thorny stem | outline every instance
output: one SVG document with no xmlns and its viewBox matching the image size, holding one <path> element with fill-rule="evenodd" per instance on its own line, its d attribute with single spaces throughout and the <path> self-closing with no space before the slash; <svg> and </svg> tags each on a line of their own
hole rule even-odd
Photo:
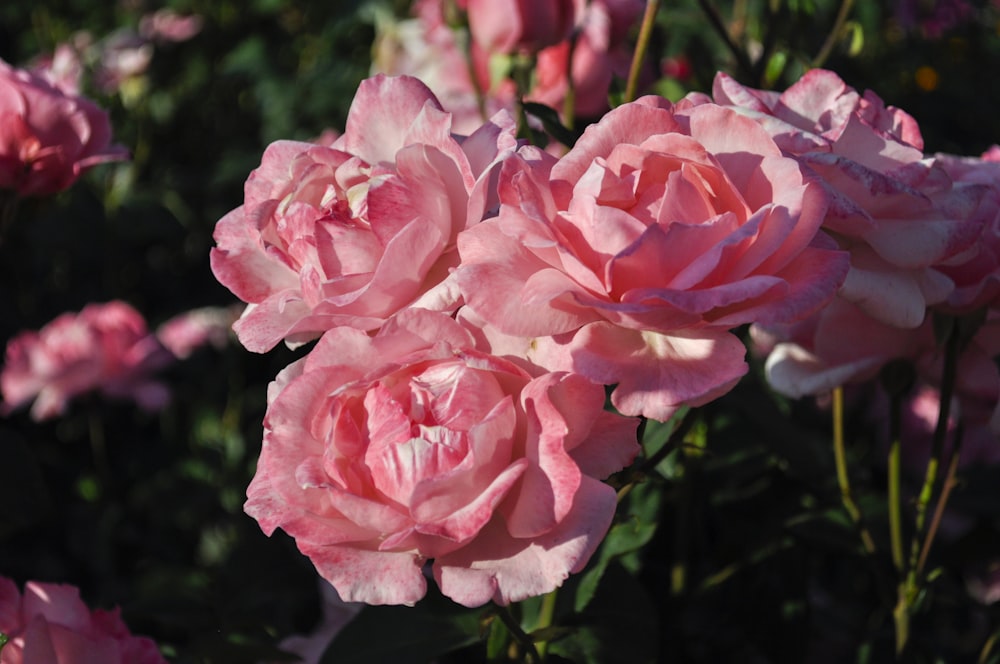
<svg viewBox="0 0 1000 664">
<path fill-rule="evenodd" d="M 647 50 L 660 3 L 660 0 L 647 0 L 645 11 L 628 76 L 624 101 L 629 102 L 635 99 L 638 87 L 638 82 Z"/>
<path fill-rule="evenodd" d="M 833 26 L 827 36 L 819 52 L 810 64 L 812 68 L 817 68 L 822 67 L 826 60 L 827 60 L 840 37 L 844 26 L 854 4 L 854 0 L 842 0 Z"/>
<path fill-rule="evenodd" d="M 847 466 L 844 437 L 843 419 L 844 415 L 843 396 L 843 388 L 838 387 L 833 389 L 832 398 L 833 422 L 833 444 L 838 485 L 840 489 L 841 499 L 845 509 L 858 530 L 864 548 L 867 554 L 873 554 L 875 550 L 874 541 L 863 522 L 861 512 L 853 498 Z"/>
</svg>

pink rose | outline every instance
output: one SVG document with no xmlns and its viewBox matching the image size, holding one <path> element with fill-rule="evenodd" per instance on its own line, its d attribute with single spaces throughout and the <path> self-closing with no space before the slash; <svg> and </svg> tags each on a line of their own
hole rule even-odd
<svg viewBox="0 0 1000 664">
<path fill-rule="evenodd" d="M 223 348 L 229 339 L 232 326 L 239 316 L 240 307 L 205 307 L 191 310 L 170 319 L 158 327 L 156 336 L 160 343 L 176 357 L 182 359 L 187 358 L 199 347 L 209 344 L 217 348 Z"/>
<path fill-rule="evenodd" d="M 994 146 L 979 158 L 938 154 L 935 159 L 957 182 L 978 184 L 987 188 L 978 214 L 984 217 L 986 221 L 978 240 L 965 251 L 935 268 L 951 279 L 955 287 L 944 303 L 936 308 L 959 314 L 968 313 L 983 306 L 1000 308 L 1000 148 Z"/>
<path fill-rule="evenodd" d="M 841 385 L 858 383 L 874 379 L 885 365 L 892 360 L 905 360 L 912 364 L 917 377 L 924 383 L 936 387 L 941 384 L 945 351 L 935 337 L 931 317 L 916 329 L 904 329 L 889 325 L 867 314 L 863 309 L 839 297 L 819 312 L 806 320 L 784 328 L 753 327 L 751 336 L 762 341 L 767 356 L 765 369 L 768 382 L 777 392 L 793 398 L 809 395 L 819 395 Z M 962 350 L 958 358 L 954 392 L 957 403 L 956 416 L 971 428 L 982 426 L 1000 433 L 1000 372 L 993 358 L 1000 356 L 1000 315 L 993 310 Z"/>
<path fill-rule="evenodd" d="M 343 325 L 373 331 L 398 310 L 414 305 L 443 310 L 457 306 L 457 293 L 447 276 L 459 260 L 455 242 L 459 232 L 479 222 L 491 205 L 488 186 L 495 163 L 515 146 L 514 121 L 501 113 L 466 139 L 451 135 L 451 119 L 424 84 L 410 77 L 391 78 L 379 75 L 362 83 L 350 109 L 345 132 L 331 147 L 279 140 L 266 150 L 260 167 L 248 178 L 244 205 L 226 215 L 216 226 L 211 262 L 216 278 L 249 305 L 234 329 L 244 347 L 262 353 L 283 339 L 293 343 L 315 338 L 327 329 Z"/>
<path fill-rule="evenodd" d="M 29 582 L 25 585 L 23 597 L 12 580 L 0 577 L 0 631 L 10 639 L 0 650 L 0 664 L 167 664 L 152 640 L 131 635 L 122 620 L 118 608 L 111 611 L 97 610 L 91 612 L 81 600 L 78 589 L 69 585 Z"/>
<path fill-rule="evenodd" d="M 784 157 L 762 127 L 732 110 L 709 104 L 680 109 L 659 98 L 647 97 L 613 110 L 589 129 L 560 161 L 533 148 L 524 148 L 504 165 L 499 184 L 502 203 L 499 216 L 466 231 L 458 238 L 462 262 L 457 278 L 467 305 L 502 334 L 528 338 L 527 359 L 549 370 L 573 370 L 603 384 L 618 384 L 611 399 L 620 412 L 666 420 L 679 405 L 704 403 L 729 390 L 746 371 L 743 343 L 728 330 L 751 321 L 791 321 L 806 316 L 829 301 L 848 269 L 845 253 L 830 249 L 831 241 L 816 234 L 827 210 L 822 189 L 805 181 L 796 160 Z"/>
<path fill-rule="evenodd" d="M 34 399 L 31 414 L 33 419 L 42 420 L 62 414 L 70 400 L 95 389 L 107 397 L 133 400 L 148 411 L 160 408 L 169 400 L 168 388 L 148 376 L 151 372 L 168 364 L 172 357 L 148 330 L 143 317 L 127 303 L 114 301 L 104 304 L 91 304 L 78 313 L 67 313 L 58 317 L 37 332 L 24 332 L 9 341 L 0 380 L 0 391 L 3 395 L 2 412 L 8 413 Z"/>
<path fill-rule="evenodd" d="M 482 125 L 484 120 L 503 109 L 514 110 L 516 102 L 516 91 L 511 81 L 502 79 L 493 86 L 486 67 L 473 67 L 462 35 L 445 22 L 443 0 L 419 0 L 411 7 L 414 18 L 398 21 L 379 21 L 372 66 L 373 73 L 414 76 L 426 84 L 437 98 L 445 111 L 452 114 L 452 131 L 461 134 L 471 134 Z"/>
<path fill-rule="evenodd" d="M 608 97 L 613 78 L 626 79 L 631 65 L 632 47 L 627 38 L 629 28 L 635 25 L 642 14 L 645 3 L 640 0 L 595 0 L 588 4 L 582 15 L 579 33 L 573 45 L 567 40 L 539 51 L 536 69 L 537 83 L 526 98 L 562 110 L 565 98 L 569 90 L 569 77 L 572 75 L 575 113 L 585 117 L 596 117 L 609 109 Z"/>
<path fill-rule="evenodd" d="M 937 267 L 964 252 L 975 241 L 985 221 L 979 206 L 985 187 L 971 182 L 954 182 L 942 166 L 922 154 L 923 142 L 916 121 L 901 110 L 887 106 L 870 90 L 862 96 L 831 71 L 811 70 L 783 93 L 755 90 L 742 86 L 723 73 L 717 75 L 713 89 L 714 102 L 739 108 L 762 125 L 786 153 L 797 157 L 829 192 L 832 203 L 824 226 L 851 255 L 851 269 L 839 294 L 875 317 L 897 327 L 914 328 L 921 325 L 928 307 L 945 301 L 954 285 Z"/>
<path fill-rule="evenodd" d="M 111 129 L 107 114 L 87 99 L 64 91 L 38 75 L 12 67 L 0 59 L 0 188 L 14 190 L 19 196 L 41 196 L 54 194 L 67 188 L 87 169 L 99 163 L 127 159 L 128 153 L 122 146 L 110 145 Z"/>
<path fill-rule="evenodd" d="M 575 374 L 555 373 L 533 378 L 513 364 L 474 349 L 471 335 L 446 314 L 412 308 L 389 321 L 374 337 L 350 327 L 328 331 L 306 357 L 283 370 L 269 389 L 263 448 L 244 508 L 269 535 L 280 526 L 345 600 L 381 604 L 414 604 L 427 592 L 423 564 L 433 559 L 433 575 L 444 594 L 465 606 L 478 606 L 491 600 L 504 604 L 551 591 L 584 566 L 607 531 L 616 508 L 615 490 L 598 480 L 630 464 L 638 450 L 635 421 L 603 410 L 604 389 Z"/>
<path fill-rule="evenodd" d="M 142 37 L 155 41 L 164 42 L 182 42 L 190 39 L 200 32 L 203 22 L 202 18 L 197 15 L 181 15 L 169 9 L 160 9 L 153 13 L 145 15 L 140 19 L 139 32 Z"/>
<path fill-rule="evenodd" d="M 466 0 L 469 26 L 473 42 L 488 54 L 502 53 L 506 54 L 521 51 L 535 52 L 568 38 L 583 8 L 582 0 Z"/>
</svg>

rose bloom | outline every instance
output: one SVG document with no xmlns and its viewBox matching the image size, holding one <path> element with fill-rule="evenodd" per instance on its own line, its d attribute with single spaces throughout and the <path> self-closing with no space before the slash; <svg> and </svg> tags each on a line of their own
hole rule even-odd
<svg viewBox="0 0 1000 664">
<path fill-rule="evenodd" d="M 376 39 L 373 51 L 372 74 L 405 75 L 416 77 L 428 86 L 446 111 L 452 114 L 452 131 L 461 134 L 469 134 L 479 128 L 487 118 L 504 109 L 512 111 L 516 108 L 516 88 L 508 78 L 491 81 L 486 56 L 477 48 L 470 61 L 467 44 L 468 35 L 463 31 L 453 29 L 445 20 L 445 0 L 420 0 L 414 2 L 411 10 L 413 18 L 401 20 L 382 18 L 376 22 Z"/>
<path fill-rule="evenodd" d="M 965 314 L 985 306 L 1000 309 L 1000 148 L 995 146 L 978 157 L 963 157 L 941 154 L 936 155 L 937 162 L 958 182 L 979 184 L 988 188 L 982 200 L 980 213 L 985 219 L 985 224 L 977 241 L 965 251 L 942 264 L 936 266 L 937 270 L 951 279 L 955 286 L 945 302 L 935 308 L 951 313 Z"/>
<path fill-rule="evenodd" d="M 498 216 L 464 232 L 458 240 L 462 261 L 457 277 L 467 305 L 500 334 L 526 338 L 526 359 L 548 370 L 572 370 L 602 384 L 618 384 L 611 399 L 620 412 L 665 420 L 682 404 L 702 404 L 729 390 L 746 371 L 744 345 L 729 329 L 755 320 L 788 321 L 807 316 L 830 299 L 847 272 L 847 257 L 817 232 L 827 209 L 822 189 L 805 181 L 797 162 L 784 156 L 762 127 L 732 110 L 711 104 L 677 107 L 660 98 L 647 97 L 619 107 L 588 128 L 572 150 L 558 161 L 534 148 L 523 148 L 505 164 L 499 183 L 502 205 Z"/>
<path fill-rule="evenodd" d="M 572 76 L 575 114 L 586 117 L 596 117 L 609 109 L 608 97 L 613 78 L 627 79 L 634 50 L 628 40 L 629 29 L 638 23 L 645 4 L 640 0 L 594 0 L 583 10 L 578 34 L 573 42 L 566 40 L 538 52 L 536 71 L 537 82 L 525 99 L 562 110 L 569 87 L 569 78 Z"/>
<path fill-rule="evenodd" d="M 78 589 L 68 585 L 33 582 L 26 583 L 23 596 L 13 581 L 0 577 L 0 631 L 10 639 L 0 650 L 0 664 L 167 664 L 151 639 L 131 635 L 122 620 L 118 609 L 90 611 L 81 600 Z"/>
<path fill-rule="evenodd" d="M 862 383 L 876 378 L 883 367 L 892 360 L 904 360 L 910 363 L 921 383 L 940 388 L 945 350 L 936 338 L 930 317 L 917 329 L 904 329 L 889 325 L 867 314 L 863 309 L 837 297 L 824 309 L 806 320 L 784 327 L 753 326 L 750 333 L 766 356 L 765 369 L 768 382 L 777 392 L 793 398 L 823 394 L 838 386 Z M 958 406 L 957 415 L 969 428 L 984 427 L 1000 433 L 1000 372 L 993 358 L 1000 356 L 1000 313 L 992 310 L 960 352 L 957 360 L 954 393 Z"/>
<path fill-rule="evenodd" d="M 629 464 L 637 454 L 636 421 L 603 410 L 604 389 L 576 374 L 552 373 L 533 378 L 511 362 L 474 350 L 472 336 L 457 322 L 443 313 L 411 308 L 389 321 L 374 337 L 346 326 L 328 331 L 306 357 L 283 370 L 269 388 L 263 447 L 244 510 L 269 534 L 280 526 L 345 600 L 375 604 L 413 604 L 426 594 L 425 563 L 433 559 L 433 576 L 443 593 L 464 606 L 479 606 L 491 600 L 504 604 L 549 592 L 584 566 L 609 528 L 617 504 L 615 490 L 599 480 Z"/>
<path fill-rule="evenodd" d="M 165 405 L 170 397 L 166 386 L 150 378 L 150 373 L 170 363 L 173 358 L 148 330 L 142 315 L 124 302 L 115 301 L 104 304 L 91 304 L 78 313 L 66 313 L 56 318 L 38 331 L 23 332 L 8 342 L 4 364 L 0 377 L 0 391 L 3 397 L 0 412 L 8 413 L 35 399 L 30 414 L 36 421 L 63 414 L 70 400 L 82 394 L 95 390 L 108 397 L 133 400 L 146 410 L 155 410 Z"/>
<path fill-rule="evenodd" d="M 487 54 L 507 54 L 519 51 L 537 52 L 541 49 L 567 39 L 583 10 L 584 2 L 580 0 L 461 0 L 459 4 L 467 10 L 469 27 L 473 42 Z"/>
<path fill-rule="evenodd" d="M 99 163 L 126 159 L 129 155 L 123 147 L 111 144 L 111 128 L 107 114 L 88 99 L 66 92 L 39 75 L 12 67 L 0 59 L 0 189 L 10 189 L 20 196 L 39 196 L 50 195 L 66 189 L 87 169 Z"/>
<path fill-rule="evenodd" d="M 218 349 L 224 347 L 229 339 L 232 325 L 239 316 L 241 306 L 229 307 L 205 307 L 194 309 L 172 317 L 157 328 L 156 335 L 159 342 L 177 358 L 184 359 L 188 357 L 198 348 L 205 345 L 211 345 Z"/>
<path fill-rule="evenodd" d="M 839 295 L 863 308 L 868 314 L 896 327 L 913 328 L 921 325 L 928 307 L 946 301 L 953 288 L 951 280 L 936 268 L 966 251 L 976 240 L 986 220 L 980 202 L 986 188 L 978 183 L 954 181 L 940 163 L 923 155 L 923 141 L 916 121 L 902 110 L 886 105 L 872 92 L 858 93 L 831 71 L 812 70 L 781 94 L 744 87 L 723 73 L 717 75 L 713 88 L 714 102 L 736 107 L 762 125 L 786 153 L 799 159 L 828 191 L 832 202 L 824 227 L 851 256 L 851 268 Z"/>
<path fill-rule="evenodd" d="M 344 134 L 330 146 L 280 140 L 267 148 L 260 167 L 247 180 L 244 205 L 226 215 L 216 226 L 211 261 L 214 276 L 249 306 L 234 328 L 242 344 L 253 352 L 267 351 L 283 339 L 293 344 L 314 338 L 332 327 L 344 325 L 374 331 L 390 316 L 404 307 L 419 306 L 443 310 L 457 307 L 457 292 L 446 277 L 458 261 L 455 239 L 460 231 L 479 222 L 491 206 L 488 186 L 495 163 L 515 146 L 513 119 L 504 112 L 466 138 L 451 135 L 451 119 L 424 84 L 411 77 L 391 78 L 379 75 L 362 83 L 351 107 Z"/>
</svg>

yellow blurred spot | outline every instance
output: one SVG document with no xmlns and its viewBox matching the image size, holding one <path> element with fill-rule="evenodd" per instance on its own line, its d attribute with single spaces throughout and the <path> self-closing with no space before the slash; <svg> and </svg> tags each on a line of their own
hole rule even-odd
<svg viewBox="0 0 1000 664">
<path fill-rule="evenodd" d="M 918 68 L 915 74 L 915 80 L 917 84 L 923 91 L 928 92 L 935 90 L 939 82 L 939 75 L 934 68 L 927 66 L 923 66 Z"/>
</svg>

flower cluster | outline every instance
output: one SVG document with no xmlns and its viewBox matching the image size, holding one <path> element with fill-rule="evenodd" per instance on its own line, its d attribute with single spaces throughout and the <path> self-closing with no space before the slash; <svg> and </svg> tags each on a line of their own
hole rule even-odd
<svg viewBox="0 0 1000 664">
<path fill-rule="evenodd" d="M 31 417 L 36 420 L 45 420 L 63 414 L 70 401 L 79 396 L 94 391 L 114 399 L 135 401 L 142 408 L 152 411 L 162 408 L 170 398 L 168 387 L 153 377 L 154 372 L 190 355 L 197 347 L 209 343 L 220 345 L 225 342 L 231 322 L 235 317 L 229 310 L 213 308 L 196 309 L 168 320 L 154 333 L 150 332 L 142 315 L 124 301 L 88 304 L 82 311 L 64 313 L 37 331 L 25 331 L 9 340 L 0 377 L 1 412 L 6 414 L 32 401 Z"/>
<path fill-rule="evenodd" d="M 267 533 L 283 528 L 346 601 L 413 604 L 426 592 L 425 562 L 444 593 L 462 604 L 505 603 L 549 591 L 585 564 L 608 527 L 615 509 L 614 491 L 599 481 L 628 465 L 636 454 L 634 415 L 665 421 L 682 405 L 702 405 L 729 391 L 747 371 L 744 343 L 734 331 L 749 323 L 761 348 L 769 349 L 768 376 L 779 391 L 801 396 L 874 374 L 891 358 L 923 354 L 928 371 L 940 354 L 927 311 L 962 314 L 992 306 L 996 284 L 997 185 L 990 161 L 925 156 L 914 119 L 870 93 L 858 94 L 832 73 L 816 69 L 782 94 L 746 88 L 720 73 L 712 96 L 694 93 L 677 103 L 646 96 L 610 111 L 561 156 L 514 140 L 514 121 L 502 110 L 464 135 L 454 134 L 455 116 L 417 79 L 378 75 L 361 84 L 343 133 L 328 145 L 280 141 L 270 146 L 247 182 L 245 203 L 218 222 L 211 261 L 216 277 L 248 305 L 234 328 L 245 348 L 262 353 L 281 341 L 294 346 L 320 338 L 305 357 L 284 370 L 270 387 L 262 455 L 245 507 Z M 960 391 L 990 413 L 998 400 L 992 313 L 966 346 Z M 541 48 L 556 36 L 515 33 L 476 37 L 517 49 Z M 619 415 L 603 411 L 604 385 Z M 470 19 L 487 9 L 469 4 Z"/>
</svg>

